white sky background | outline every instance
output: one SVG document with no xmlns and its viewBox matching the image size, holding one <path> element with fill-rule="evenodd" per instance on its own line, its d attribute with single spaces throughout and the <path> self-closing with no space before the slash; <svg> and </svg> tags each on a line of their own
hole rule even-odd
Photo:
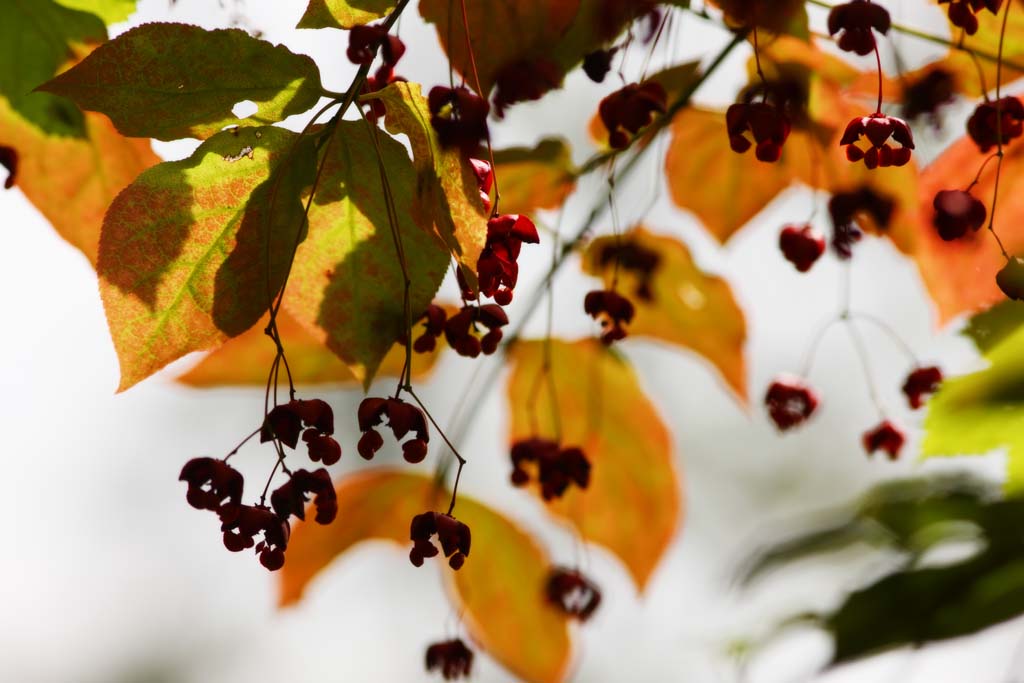
<svg viewBox="0 0 1024 683">
<path fill-rule="evenodd" d="M 1 504 L 7 535 L 0 548 L 0 681 L 61 683 L 329 681 L 421 681 L 426 644 L 458 632 L 439 582 L 437 562 L 415 570 L 403 549 L 383 544 L 362 545 L 314 581 L 301 605 L 283 612 L 276 610 L 274 578 L 249 554 L 227 553 L 211 515 L 189 509 L 177 473 L 191 456 L 223 454 L 260 420 L 262 391 L 187 389 L 164 374 L 116 396 L 118 369 L 91 268 L 16 191 L 0 193 L 0 213 L 8 241 L 0 256 L 0 291 L 6 292 L 0 350 L 5 441 Z M 715 683 L 744 680 L 726 653 L 732 641 L 761 637 L 784 616 L 829 606 L 880 570 L 879 557 L 846 555 L 833 565 L 781 573 L 741 595 L 729 583 L 745 552 L 808 519 L 809 512 L 853 498 L 878 478 L 937 470 L 939 465 L 865 459 L 858 440 L 875 416 L 847 337 L 833 332 L 820 349 L 811 380 L 825 398 L 820 414 L 803 430 L 779 439 L 758 402 L 772 375 L 798 369 L 811 334 L 835 310 L 840 270 L 831 256 L 801 276 L 780 256 L 776 244 L 780 224 L 807 218 L 809 194 L 791 190 L 722 249 L 691 218 L 662 199 L 645 221 L 650 228 L 685 239 L 704 268 L 727 276 L 748 317 L 751 410 L 739 408 L 706 365 L 693 355 L 630 339 L 623 345 L 671 430 L 684 482 L 687 512 L 680 534 L 643 596 L 635 596 L 622 565 L 601 549 L 590 550 L 584 569 L 603 587 L 605 602 L 591 622 L 577 630 L 577 681 L 584 683 L 687 681 Z M 977 637 L 916 653 L 900 651 L 816 678 L 830 651 L 826 637 L 808 630 L 783 639 L 751 661 L 745 676 L 750 683 L 850 682 L 1006 683 L 1024 626 L 1016 621 Z M 950 331 L 938 334 L 916 270 L 886 242 L 869 238 L 858 247 L 853 276 L 853 306 L 889 321 L 923 358 L 962 372 L 977 362 L 967 345 Z M 293 31 L 305 4 L 302 0 L 218 4 L 207 0 L 143 0 L 133 22 L 170 19 L 220 28 L 242 10 L 250 27 L 317 59 L 327 88 L 343 90 L 354 70 L 344 57 L 346 38 L 340 31 Z M 509 486 L 503 384 L 481 406 L 466 441 L 465 491 L 504 511 L 545 540 L 555 561 L 572 562 L 573 544 L 528 495 Z M 616 87 L 614 77 L 599 87 L 575 72 L 564 90 L 535 105 L 518 105 L 494 132 L 499 146 L 533 142 L 542 134 L 565 134 L 579 160 L 594 151 L 584 126 L 602 96 Z M 398 72 L 427 86 L 448 80 L 430 30 L 409 10 L 400 30 L 410 48 Z M 922 415 L 908 413 L 897 390 L 907 369 L 898 349 L 866 328 L 877 382 L 898 420 L 919 426 Z M 556 334 L 572 337 L 595 332 L 580 303 L 590 285 L 572 262 L 557 283 Z M 473 368 L 470 361 L 450 356 L 423 392 L 444 425 Z M 334 407 L 345 455 L 333 474 L 367 467 L 356 455 L 354 414 L 360 393 L 322 391 Z M 711 54 L 727 38 L 688 16 L 672 42 L 675 61 Z M 657 167 L 651 166 L 620 187 L 619 211 L 626 226 L 653 196 Z M 748 52 L 739 50 L 699 96 L 715 105 L 730 102 Z M 529 291 L 549 261 L 544 246 L 524 248 L 520 293 Z M 586 183 L 563 217 L 564 229 L 574 229 L 600 190 L 599 183 Z M 267 450 L 245 449 L 237 461 L 255 482 L 273 457 Z M 473 681 L 505 683 L 514 679 L 483 655 L 478 656 Z M 942 15 L 910 16 L 890 1 L 895 20 L 937 27 Z M 955 463 L 998 474 L 1001 460 L 991 457 Z M 187 142 L 156 147 L 165 156 L 188 154 Z M 920 44 L 904 43 L 912 62 L 929 54 Z M 932 135 L 920 131 L 926 155 Z M 817 27 L 825 14 L 812 10 Z"/>
</svg>

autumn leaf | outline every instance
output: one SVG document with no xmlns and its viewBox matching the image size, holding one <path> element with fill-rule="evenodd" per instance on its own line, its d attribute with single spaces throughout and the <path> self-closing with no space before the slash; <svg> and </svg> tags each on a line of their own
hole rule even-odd
<svg viewBox="0 0 1024 683">
<path fill-rule="evenodd" d="M 276 357 L 276 347 L 264 332 L 269 317 L 265 317 L 262 321 L 243 334 L 226 342 L 189 370 L 177 378 L 179 382 L 201 388 L 237 385 L 246 386 L 266 386 L 267 373 Z M 337 384 L 353 385 L 359 383 L 347 366 L 332 352 L 289 315 L 281 310 L 276 319 L 278 331 L 285 345 L 291 377 L 297 385 Z M 412 379 L 417 382 L 428 378 L 445 346 L 443 336 L 434 351 L 423 354 L 415 353 L 412 357 Z M 377 377 L 400 377 L 406 357 L 404 347 L 397 343 L 388 352 L 377 371 Z"/>
<path fill-rule="evenodd" d="M 14 149 L 19 156 L 15 184 L 65 240 L 83 252 L 92 264 L 96 262 L 104 214 L 114 197 L 140 173 L 161 160 L 152 152 L 149 140 L 128 139 L 118 134 L 106 117 L 100 114 L 87 113 L 84 118 L 84 135 L 80 137 L 47 134 L 18 115 L 4 100 L 0 98 L 0 145 Z"/>
<path fill-rule="evenodd" d="M 575 168 L 572 162 L 568 145 L 562 138 L 547 138 L 539 141 L 534 148 L 518 147 L 495 151 L 495 172 L 500 184 L 500 207 L 503 213 L 520 214 L 531 214 L 538 209 L 558 209 L 575 187 Z"/>
<path fill-rule="evenodd" d="M 995 239 L 984 228 L 951 242 L 943 241 L 932 223 L 934 212 L 933 201 L 937 192 L 946 189 L 963 189 L 970 183 L 989 155 L 980 153 L 972 140 L 965 136 L 953 144 L 920 174 L 917 241 L 913 255 L 924 282 L 938 310 L 940 324 L 948 322 L 959 314 L 980 310 L 1006 298 L 995 284 L 995 275 L 1005 263 Z M 994 228 L 1011 254 L 1024 252 L 1024 193 L 1024 145 L 1010 144 L 1003 160 Z M 991 210 L 997 165 L 994 161 L 987 165 L 971 192 Z"/>
<path fill-rule="evenodd" d="M 275 126 L 226 130 L 205 141 L 187 160 L 161 163 L 142 173 L 112 204 L 103 223 L 98 262 L 101 295 L 121 368 L 120 390 L 126 389 L 187 352 L 211 348 L 242 333 L 259 320 L 268 306 L 268 298 L 279 289 L 302 218 L 301 192 L 312 180 L 314 152 L 313 144 L 296 144 L 297 135 Z"/>
<path fill-rule="evenodd" d="M 58 4 L 68 8 L 94 14 L 101 18 L 106 25 L 126 21 L 136 10 L 136 0 L 56 0 Z"/>
<path fill-rule="evenodd" d="M 695 351 L 714 364 L 730 387 L 741 400 L 746 400 L 746 371 L 744 357 L 746 333 L 743 313 L 734 298 L 729 284 L 722 278 L 705 274 L 695 264 L 686 246 L 674 238 L 653 234 L 640 225 L 620 237 L 610 236 L 596 239 L 589 246 L 581 262 L 585 273 L 604 279 L 605 288 L 610 288 L 617 273 L 619 290 L 631 300 L 636 310 L 635 317 L 628 327 L 630 337 L 650 337 Z M 650 263 L 657 263 L 652 271 L 645 267 Z"/>
<path fill-rule="evenodd" d="M 310 0 L 306 10 L 296 28 L 318 29 L 323 28 L 336 28 L 349 29 L 358 25 L 364 25 L 383 17 L 392 11 L 395 6 L 395 0 Z"/>
<path fill-rule="evenodd" d="M 386 107 L 385 126 L 392 135 L 404 134 L 408 137 L 417 174 L 415 190 L 410 189 L 410 196 L 416 196 L 415 209 L 418 223 L 425 226 L 433 225 L 439 243 L 461 263 L 471 284 L 475 280 L 476 266 L 487 236 L 487 216 L 480 197 L 478 180 L 466 157 L 456 148 L 443 149 L 430 122 L 429 108 L 418 83 L 397 82 L 372 95 L 382 101 Z"/>
<path fill-rule="evenodd" d="M 465 496 L 459 496 L 454 515 L 469 526 L 473 535 L 472 550 L 462 569 L 452 572 L 446 569 L 455 599 L 463 606 L 463 620 L 472 638 L 512 673 L 528 682 L 555 683 L 563 679 L 571 655 L 568 628 L 565 618 L 545 603 L 543 591 L 550 562 L 544 550 L 524 531 L 497 512 Z M 280 603 L 287 606 L 299 600 L 310 581 L 338 557 L 360 542 L 377 539 L 387 540 L 410 547 L 409 527 L 413 516 L 429 510 L 443 510 L 449 495 L 423 476 L 387 470 L 376 470 L 346 477 L 337 487 L 338 521 L 328 526 L 300 522 L 293 528 L 285 564 L 280 574 Z"/>
<path fill-rule="evenodd" d="M 557 415 L 543 374 L 546 343 L 539 341 L 518 342 L 510 348 L 511 376 L 508 391 L 510 406 L 510 438 L 512 442 L 536 436 L 558 440 L 566 446 L 580 446 L 592 464 L 590 484 L 585 491 L 570 489 L 562 499 L 551 504 L 550 511 L 571 521 L 584 539 L 606 547 L 624 562 L 639 590 L 643 589 L 675 534 L 681 515 L 681 485 L 673 459 L 669 433 L 624 358 L 594 339 L 570 343 L 553 339 L 550 344 L 550 377 L 557 400 Z"/>
<path fill-rule="evenodd" d="M 94 15 L 66 8 L 49 0 L 33 0 L 33 2 L 0 2 L 0 97 L 6 98 L 14 112 L 22 119 L 46 134 L 81 137 L 86 135 L 82 113 L 69 100 L 47 93 L 33 92 L 34 88 L 55 75 L 61 67 L 74 58 L 79 51 L 86 51 L 86 45 L 102 42 L 108 37 L 103 22 Z"/>
<path fill-rule="evenodd" d="M 1001 308 L 998 319 L 988 312 L 977 317 L 967 332 L 978 339 L 989 367 L 976 372 L 945 380 L 936 394 L 929 400 L 922 451 L 923 458 L 979 454 L 1005 449 L 1008 456 L 1008 474 L 1006 488 L 1016 493 L 1024 489 L 1024 327 L 1018 323 L 1024 319 L 1018 307 Z M 994 322 L 999 335 L 992 340 Z"/>
<path fill-rule="evenodd" d="M 285 301 L 289 312 L 319 341 L 335 353 L 364 385 L 368 386 L 386 354 L 404 333 L 406 322 L 403 270 L 388 217 L 387 200 L 378 167 L 378 159 L 371 131 L 375 132 L 392 197 L 410 283 L 410 314 L 417 318 L 431 302 L 447 271 L 449 260 L 428 231 L 415 222 L 413 206 L 417 185 L 416 171 L 403 146 L 363 121 L 342 121 L 327 144 L 326 159 L 310 215 L 308 236 L 297 252 Z"/>
<path fill-rule="evenodd" d="M 996 86 L 998 49 L 1003 21 L 1002 11 L 997 15 L 982 10 L 975 15 L 978 20 L 978 31 L 972 36 L 967 35 L 959 28 L 950 23 L 951 35 L 958 37 L 956 43 L 963 46 L 964 50 L 952 49 L 944 59 L 937 61 L 938 65 L 956 75 L 967 97 L 979 97 L 994 90 Z M 1002 81 L 1003 87 L 1024 75 L 1024 16 L 1019 12 L 1010 11 L 1008 15 L 1002 50 L 1003 61 Z M 976 61 L 971 52 L 978 57 Z"/>
<path fill-rule="evenodd" d="M 552 52 L 575 18 L 581 5 L 581 0 L 516 0 L 509 2 L 483 2 L 471 0 L 421 0 L 419 8 L 424 20 L 436 26 L 439 40 L 449 56 L 452 65 L 467 81 L 467 85 L 476 88 L 466 49 L 466 32 L 462 20 L 461 3 L 465 2 L 470 37 L 483 96 L 487 96 L 503 70 L 518 65 L 552 64 L 557 72 L 558 68 L 551 59 Z M 495 31 L 500 31 L 500 39 L 495 39 Z M 581 60 L 584 53 L 580 53 L 576 61 Z M 557 80 L 565 73 L 563 68 Z"/>
<path fill-rule="evenodd" d="M 320 71 L 310 58 L 252 37 L 241 29 L 208 30 L 184 24 L 154 23 L 141 25 L 100 46 L 75 67 L 41 86 L 41 90 L 70 98 L 83 109 L 101 112 L 109 116 L 119 131 L 126 136 L 171 140 L 187 137 L 206 138 L 228 126 L 243 123 L 271 123 L 308 110 L 321 99 Z M 257 112 L 242 119 L 231 113 L 234 104 L 247 100 L 257 104 Z"/>
</svg>

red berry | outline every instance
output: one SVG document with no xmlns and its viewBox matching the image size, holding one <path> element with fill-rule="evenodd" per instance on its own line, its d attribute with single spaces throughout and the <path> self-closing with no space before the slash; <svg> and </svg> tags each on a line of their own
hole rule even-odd
<svg viewBox="0 0 1024 683">
<path fill-rule="evenodd" d="M 839 145 L 846 147 L 846 154 L 849 161 L 854 162 L 863 160 L 867 168 L 872 169 L 878 167 L 903 166 L 910 161 L 912 151 L 915 147 L 911 130 L 904 120 L 876 113 L 869 116 L 855 118 L 849 122 Z M 858 146 L 862 139 L 868 142 L 869 146 L 865 148 Z M 889 143 L 890 139 L 901 146 L 893 148 Z"/>
<path fill-rule="evenodd" d="M 597 586 L 577 570 L 558 568 L 554 568 L 549 576 L 545 589 L 545 593 L 549 603 L 567 615 L 578 619 L 582 622 L 588 620 L 600 605 L 601 599 L 601 593 Z"/>
<path fill-rule="evenodd" d="M 802 226 L 790 225 L 784 227 L 779 237 L 779 246 L 785 258 L 793 264 L 799 272 L 807 272 L 824 252 L 825 246 L 825 240 L 822 236 L 815 232 L 809 223 Z"/>
<path fill-rule="evenodd" d="M 791 132 L 791 124 L 787 115 L 779 108 L 768 102 L 753 102 L 749 103 L 736 103 L 730 106 L 725 114 L 731 150 L 737 153 L 743 153 L 756 144 L 755 155 L 758 160 L 769 163 L 777 161 L 781 158 L 782 147 Z M 753 142 L 745 136 L 748 132 L 753 137 Z"/>
<path fill-rule="evenodd" d="M 885 420 L 872 430 L 866 431 L 861 439 L 865 450 L 869 456 L 879 449 L 886 452 L 891 460 L 896 460 L 905 441 L 905 436 L 891 421 Z"/>
<path fill-rule="evenodd" d="M 937 390 L 943 378 L 940 368 L 933 366 L 917 368 L 909 374 L 901 390 L 906 395 L 911 409 L 919 409 L 923 404 L 922 395 L 933 393 Z"/>
<path fill-rule="evenodd" d="M 864 56 L 875 50 L 875 40 L 872 29 L 884 34 L 888 33 L 891 23 L 890 15 L 885 8 L 868 0 L 853 0 L 850 2 L 834 6 L 828 15 L 828 29 L 830 35 L 840 34 L 836 43 L 840 49 Z"/>
<path fill-rule="evenodd" d="M 765 398 L 765 403 L 771 418 L 780 431 L 786 431 L 803 423 L 812 415 L 818 406 L 819 400 L 815 392 L 798 378 L 790 376 L 780 376 L 770 385 Z"/>
<path fill-rule="evenodd" d="M 599 105 L 599 115 L 609 134 L 609 145 L 615 149 L 622 149 L 628 146 L 632 137 L 652 122 L 655 113 L 664 113 L 667 108 L 667 95 L 663 86 L 655 81 L 647 81 L 641 84 L 629 84 L 605 97 Z"/>
<path fill-rule="evenodd" d="M 1003 145 L 1024 134 L 1024 105 L 1018 97 L 1007 96 L 995 101 L 986 101 L 979 104 L 967 122 L 967 131 L 983 154 L 998 145 L 1001 139 Z"/>
<path fill-rule="evenodd" d="M 987 217 L 987 210 L 983 203 L 968 192 L 961 190 L 941 190 L 935 196 L 933 202 L 935 213 L 933 220 L 933 224 L 943 240 L 950 241 L 961 237 L 966 234 L 968 229 L 976 231 L 982 227 Z"/>
<path fill-rule="evenodd" d="M 406 461 L 412 464 L 421 462 L 425 457 L 428 451 L 427 443 L 419 439 L 413 439 L 406 442 L 402 445 L 403 456 Z"/>
<path fill-rule="evenodd" d="M 428 648 L 426 654 L 426 671 L 438 670 L 446 680 L 454 680 L 462 677 L 469 678 L 472 669 L 473 653 L 460 638 L 432 644 Z"/>
</svg>

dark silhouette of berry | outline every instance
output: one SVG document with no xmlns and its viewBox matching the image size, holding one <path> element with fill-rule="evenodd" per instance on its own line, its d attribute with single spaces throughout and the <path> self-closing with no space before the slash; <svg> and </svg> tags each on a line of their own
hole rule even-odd
<svg viewBox="0 0 1024 683">
<path fill-rule="evenodd" d="M 815 392 L 803 383 L 799 378 L 788 376 L 782 376 L 773 381 L 766 394 L 765 403 L 771 418 L 780 431 L 786 431 L 803 423 L 811 416 L 818 406 L 819 400 Z"/>
<path fill-rule="evenodd" d="M 933 68 L 916 80 L 905 83 L 903 90 L 902 113 L 906 120 L 913 120 L 926 115 L 930 118 L 931 122 L 937 127 L 939 123 L 938 113 L 941 106 L 954 102 L 956 94 L 956 81 L 954 75 L 948 70 L 941 68 Z"/>
<path fill-rule="evenodd" d="M 1004 145 L 1021 136 L 1024 131 L 1024 105 L 1016 96 L 1007 96 L 995 101 L 986 101 L 979 104 L 967 121 L 967 132 L 983 154 L 998 145 L 1001 139 Z"/>
<path fill-rule="evenodd" d="M 837 193 L 830 199 L 828 207 L 833 226 L 832 247 L 837 256 L 844 260 L 851 258 L 853 245 L 862 238 L 862 234 L 855 224 L 858 214 L 865 214 L 873 220 L 879 229 L 884 230 L 888 228 L 895 208 L 895 203 L 891 198 L 878 194 L 872 187 L 865 186 L 855 191 Z"/>
<path fill-rule="evenodd" d="M 8 175 L 4 183 L 4 189 L 9 189 L 13 187 L 16 181 L 17 170 L 18 166 L 18 153 L 14 148 L 6 146 L 0 145 L 0 165 L 6 169 Z"/>
<path fill-rule="evenodd" d="M 518 487 L 525 486 L 530 480 L 530 474 L 524 467 L 528 462 L 536 466 L 537 478 L 541 486 L 541 496 L 547 501 L 563 496 L 570 484 L 574 483 L 581 489 L 585 489 L 589 486 L 591 465 L 582 450 L 576 447 L 561 448 L 558 443 L 547 439 L 535 437 L 513 443 L 510 454 L 513 470 L 511 476 L 512 484 Z"/>
<path fill-rule="evenodd" d="M 438 549 L 431 541 L 431 537 L 436 535 L 444 556 L 448 558 L 450 567 L 457 570 L 463 565 L 470 550 L 471 536 L 469 527 L 448 514 L 433 512 L 426 512 L 413 517 L 410 528 L 410 537 L 413 542 L 413 547 L 410 552 L 410 561 L 417 567 L 422 566 L 424 559 L 438 555 Z"/>
<path fill-rule="evenodd" d="M 243 475 L 222 460 L 206 457 L 200 457 L 188 461 L 181 470 L 179 480 L 188 482 L 186 498 L 191 506 L 199 510 L 210 510 L 220 514 L 223 509 L 240 506 L 244 484 Z"/>
<path fill-rule="evenodd" d="M 486 355 L 493 354 L 503 336 L 502 328 L 509 322 L 505 312 L 498 304 L 485 304 L 480 306 L 466 305 L 457 313 L 449 318 L 445 325 L 445 335 L 450 346 L 459 354 L 468 357 L 477 357 L 482 352 Z M 481 336 L 477 336 L 480 327 L 488 331 Z"/>
<path fill-rule="evenodd" d="M 870 457 L 876 451 L 881 450 L 886 452 L 890 460 L 896 460 L 905 441 L 905 436 L 891 421 L 885 420 L 872 430 L 865 432 L 862 438 L 863 447 Z"/>
<path fill-rule="evenodd" d="M 488 222 L 488 233 L 484 248 L 478 260 L 477 269 L 480 296 L 493 297 L 500 304 L 507 305 L 512 299 L 512 294 L 518 278 L 518 266 L 517 261 L 523 243 L 535 244 L 539 242 L 539 235 L 535 225 L 528 217 L 518 214 L 503 214 L 492 217 Z M 461 270 L 457 270 L 457 278 L 464 300 L 470 300 L 476 296 L 467 283 Z"/>
<path fill-rule="evenodd" d="M 502 119 L 508 107 L 519 102 L 538 100 L 549 91 L 560 86 L 562 79 L 562 71 L 556 63 L 548 59 L 541 58 L 529 60 L 520 60 L 504 65 L 495 75 L 495 93 L 493 99 L 496 115 Z"/>
<path fill-rule="evenodd" d="M 632 136 L 651 123 L 655 113 L 665 113 L 667 108 L 667 95 L 662 85 L 655 81 L 648 81 L 641 84 L 629 84 L 605 97 L 599 105 L 599 115 L 609 134 L 609 145 L 615 149 L 625 149 L 629 144 Z"/>
<path fill-rule="evenodd" d="M 617 267 L 634 275 L 638 281 L 634 294 L 643 301 L 652 301 L 654 297 L 651 289 L 656 272 L 661 263 L 661 257 L 659 253 L 636 242 L 630 240 L 626 235 L 620 240 L 605 243 L 596 254 L 595 258 L 598 265 L 604 270 L 613 267 Z"/>
<path fill-rule="evenodd" d="M 290 527 L 286 521 L 266 507 L 243 505 L 237 508 L 226 519 L 222 519 L 223 543 L 229 551 L 236 552 L 255 547 L 255 551 L 264 567 L 271 571 L 279 569 L 284 565 L 284 555 L 290 533 Z M 262 533 L 263 539 L 257 544 L 254 537 Z"/>
<path fill-rule="evenodd" d="M 935 393 L 942 381 L 943 377 L 940 367 L 932 366 L 917 368 L 910 373 L 902 387 L 902 391 L 906 396 L 911 409 L 919 409 L 923 404 L 923 395 Z"/>
<path fill-rule="evenodd" d="M 941 190 L 935 196 L 933 202 L 935 213 L 933 217 L 933 224 L 943 240 L 950 241 L 960 238 L 967 233 L 968 229 L 976 231 L 983 226 L 987 216 L 987 210 L 983 203 L 968 192 L 961 190 Z"/>
<path fill-rule="evenodd" d="M 801 226 L 793 225 L 786 225 L 780 233 L 779 246 L 785 258 L 793 264 L 799 272 L 807 272 L 824 252 L 825 246 L 825 239 L 814 231 L 810 224 L 805 224 Z"/>
<path fill-rule="evenodd" d="M 371 63 L 380 47 L 381 56 L 385 66 L 394 67 L 404 54 L 406 49 L 405 45 L 397 36 L 389 35 L 387 29 L 380 25 L 359 25 L 352 28 L 349 33 L 349 45 L 346 52 L 348 59 L 355 64 L 363 65 Z"/>
<path fill-rule="evenodd" d="M 974 35 L 980 26 L 976 15 L 983 9 L 988 9 L 992 14 L 997 14 L 1003 0 L 938 0 L 938 4 L 949 4 L 947 10 L 949 19 L 952 24 L 962 29 L 969 35 Z"/>
<path fill-rule="evenodd" d="M 575 618 L 582 622 L 588 620 L 600 605 L 601 599 L 601 593 L 596 585 L 576 570 L 563 568 L 554 568 L 549 575 L 545 588 L 545 594 L 548 602 L 567 615 Z"/>
<path fill-rule="evenodd" d="M 418 353 L 426 353 L 436 350 L 436 341 L 444 332 L 445 324 L 447 320 L 447 312 L 440 306 L 431 303 L 417 321 L 424 321 L 424 331 L 413 343 L 413 350 Z"/>
<path fill-rule="evenodd" d="M 357 447 L 358 451 L 364 458 L 371 459 L 384 442 L 374 427 L 381 424 L 385 416 L 388 421 L 388 426 L 397 441 L 401 441 L 410 431 L 415 435 L 413 441 L 421 442 L 422 446 L 402 446 L 405 453 L 418 453 L 421 447 L 425 453 L 429 436 L 426 417 L 420 408 L 397 398 L 371 398 L 363 399 L 360 404 L 357 415 L 359 427 L 363 434 Z"/>
<path fill-rule="evenodd" d="M 314 428 L 308 428 L 302 434 L 302 439 L 306 443 L 310 459 L 315 462 L 321 462 L 327 466 L 332 465 L 339 461 L 342 454 L 341 447 L 333 437 L 321 434 Z"/>
<path fill-rule="evenodd" d="M 266 442 L 276 438 L 289 447 L 296 448 L 303 425 L 316 429 L 320 434 L 329 435 L 334 433 L 333 412 L 325 401 L 318 399 L 305 400 L 297 399 L 274 407 L 268 414 L 261 429 L 261 442 Z"/>
<path fill-rule="evenodd" d="M 321 468 L 313 472 L 302 469 L 294 471 L 288 481 L 273 492 L 271 496 L 271 505 L 276 514 L 284 520 L 293 515 L 301 520 L 305 520 L 305 505 L 308 501 L 307 494 L 314 494 L 313 503 L 316 509 L 315 522 L 322 524 L 329 524 L 335 519 L 337 512 L 337 501 L 335 491 L 329 475 L 326 469 Z"/>
<path fill-rule="evenodd" d="M 847 159 L 852 162 L 864 161 L 866 168 L 873 169 L 879 167 L 902 166 L 909 162 L 914 148 L 912 133 L 906 122 L 898 118 L 876 113 L 870 116 L 854 118 L 848 125 L 839 144 L 845 146 Z M 863 138 L 871 145 L 863 150 L 858 144 Z M 889 144 L 890 139 L 901 146 L 895 148 Z"/>
<path fill-rule="evenodd" d="M 635 309 L 629 299 L 612 290 L 593 290 L 586 295 L 584 301 L 584 311 L 596 320 L 600 321 L 602 328 L 601 340 L 604 344 L 609 345 L 626 337 L 627 332 L 624 326 L 631 322 L 635 314 Z"/>
<path fill-rule="evenodd" d="M 850 2 L 834 6 L 828 16 L 828 33 L 833 36 L 839 34 L 837 44 L 840 49 L 863 56 L 872 52 L 875 48 L 875 39 L 872 29 L 886 35 L 891 25 L 889 12 L 883 7 L 866 0 L 853 0 Z"/>
<path fill-rule="evenodd" d="M 1013 256 L 1008 261 L 1004 267 L 996 274 L 996 283 L 1003 293 L 1011 300 L 1024 300 L 1024 259 L 1017 256 Z"/>
<path fill-rule="evenodd" d="M 726 121 L 731 150 L 738 153 L 744 153 L 756 144 L 755 155 L 758 160 L 769 163 L 778 161 L 781 156 L 782 147 L 791 132 L 791 124 L 787 115 L 779 108 L 769 102 L 753 102 L 749 103 L 736 103 L 727 108 Z M 747 136 L 747 132 L 753 137 L 753 144 Z"/>
<path fill-rule="evenodd" d="M 431 644 L 426 651 L 426 668 L 428 672 L 439 671 L 446 680 L 455 680 L 462 677 L 469 678 L 471 671 L 474 654 L 461 639 L 457 639 Z"/>
<path fill-rule="evenodd" d="M 616 51 L 615 47 L 610 49 L 598 50 L 587 54 L 584 58 L 582 67 L 589 79 L 596 83 L 602 83 L 607 75 L 611 68 L 611 61 Z"/>
<path fill-rule="evenodd" d="M 438 136 L 440 143 L 443 147 L 457 147 L 468 156 L 473 154 L 488 136 L 487 118 L 490 108 L 488 102 L 462 86 L 454 89 L 436 85 L 428 94 L 428 106 L 431 116 L 430 121 Z"/>
</svg>

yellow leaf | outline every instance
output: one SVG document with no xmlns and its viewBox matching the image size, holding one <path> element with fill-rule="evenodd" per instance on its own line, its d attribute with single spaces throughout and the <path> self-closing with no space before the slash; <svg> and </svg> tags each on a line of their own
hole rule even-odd
<svg viewBox="0 0 1024 683">
<path fill-rule="evenodd" d="M 746 331 L 743 313 L 734 298 L 729 284 L 722 278 L 705 274 L 695 264 L 686 246 L 674 238 L 653 234 L 641 225 L 620 237 L 603 237 L 591 242 L 582 260 L 585 273 L 603 278 L 606 289 L 611 287 L 618 259 L 618 288 L 635 306 L 636 314 L 628 329 L 630 336 L 646 336 L 693 350 L 714 364 L 730 387 L 742 401 L 747 399 L 744 353 Z M 656 261 L 656 267 L 649 272 L 631 265 L 630 255 Z"/>
<path fill-rule="evenodd" d="M 561 499 L 550 504 L 550 511 L 571 521 L 584 539 L 606 547 L 624 562 L 639 590 L 643 589 L 675 534 L 681 517 L 681 483 L 673 459 L 669 433 L 651 402 L 646 398 L 632 369 L 620 355 L 593 339 L 571 343 L 553 339 L 550 344 L 550 375 L 557 398 L 557 421 L 550 391 L 537 391 L 545 358 L 544 341 L 517 342 L 510 350 L 511 377 L 508 391 L 511 411 L 510 440 L 514 442 L 534 436 L 557 439 L 559 425 L 562 445 L 581 447 L 592 464 L 590 484 L 583 492 L 571 486 Z"/>
<path fill-rule="evenodd" d="M 545 551 L 525 532 L 497 512 L 465 496 L 459 496 L 453 516 L 469 526 L 472 534 L 471 554 L 458 572 L 446 569 L 455 598 L 463 606 L 465 625 L 473 639 L 518 678 L 535 683 L 556 683 L 563 679 L 572 653 L 566 618 L 545 603 L 544 586 L 550 564 Z M 377 470 L 347 477 L 337 486 L 338 512 L 337 521 L 329 526 L 300 522 L 293 528 L 285 564 L 280 574 L 280 605 L 298 602 L 310 580 L 339 556 L 363 540 L 386 539 L 411 548 L 409 529 L 412 517 L 426 511 L 447 509 L 448 493 L 423 476 L 388 470 Z"/>
</svg>

